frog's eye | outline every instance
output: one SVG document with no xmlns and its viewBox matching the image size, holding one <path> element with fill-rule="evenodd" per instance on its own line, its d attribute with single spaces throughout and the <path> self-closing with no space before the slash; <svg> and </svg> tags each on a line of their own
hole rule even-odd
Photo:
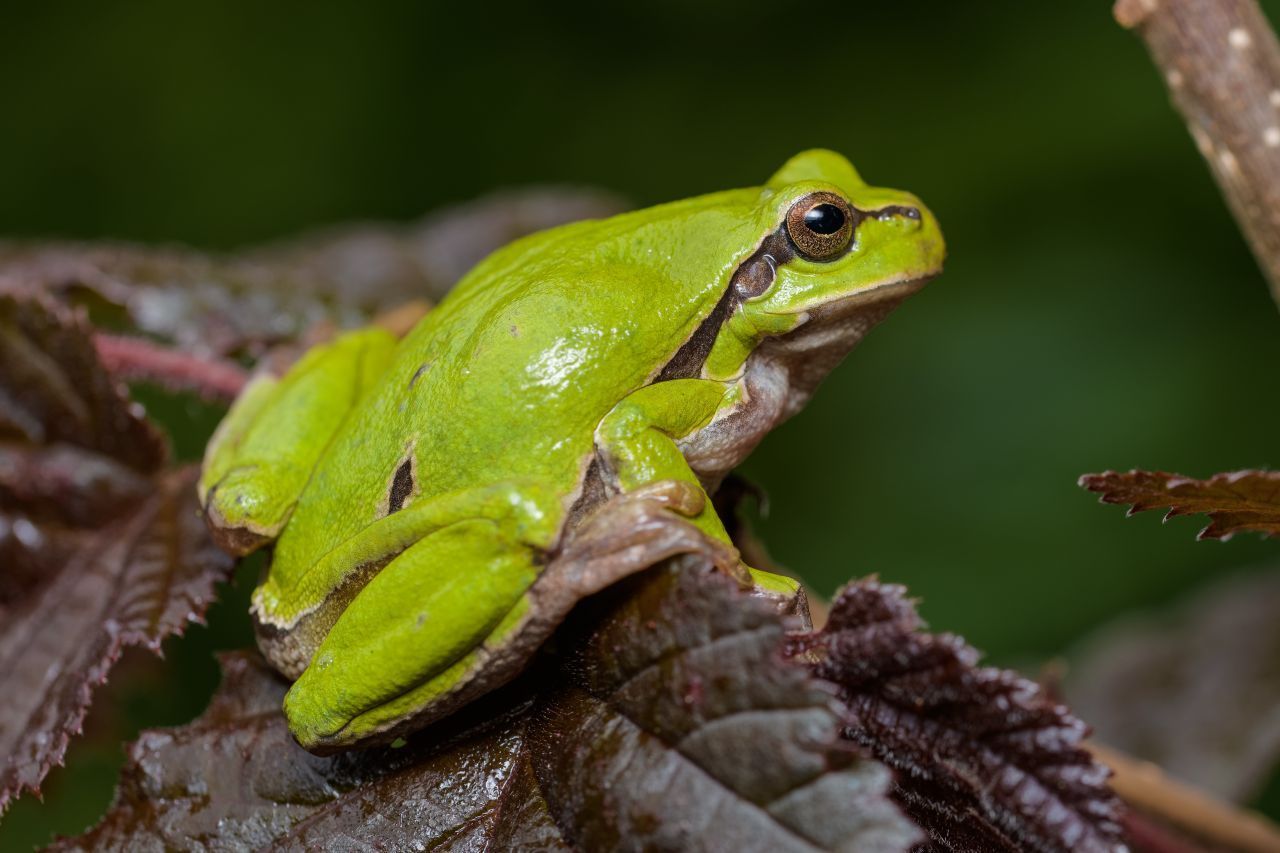
<svg viewBox="0 0 1280 853">
<path fill-rule="evenodd" d="M 788 235 L 802 255 L 811 260 L 818 261 L 830 260 L 841 254 L 850 244 L 854 232 L 855 216 L 850 204 L 843 198 L 835 193 L 820 191 L 804 197 L 795 203 L 788 212 L 786 222 Z"/>
</svg>

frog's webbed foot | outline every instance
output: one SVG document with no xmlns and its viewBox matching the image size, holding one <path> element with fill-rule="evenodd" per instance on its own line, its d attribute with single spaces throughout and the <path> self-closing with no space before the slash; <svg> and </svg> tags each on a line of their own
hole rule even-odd
<svg viewBox="0 0 1280 853">
<path fill-rule="evenodd" d="M 807 604 L 803 589 L 797 581 L 787 576 L 747 566 L 743 563 L 737 550 L 709 537 L 708 542 L 715 547 L 707 554 L 717 569 L 737 581 L 742 588 L 751 590 L 752 594 L 773 601 L 786 613 L 807 614 Z M 663 508 L 686 518 L 695 518 L 703 511 L 707 501 L 703 490 L 687 481 L 666 479 L 640 486 L 627 494 L 629 498 L 641 501 L 650 501 Z"/>
<path fill-rule="evenodd" d="M 385 743 L 434 719 L 440 702 L 477 678 L 483 665 L 527 613 L 526 592 L 539 574 L 538 552 L 514 540 L 492 520 L 473 519 L 455 522 L 423 538 L 391 561 L 354 597 L 325 636 L 305 670 L 286 696 L 284 706 L 292 733 L 305 748 L 321 754 L 345 747 Z"/>
<path fill-rule="evenodd" d="M 628 493 L 633 499 L 651 501 L 679 515 L 689 518 L 693 518 L 699 515 L 707 505 L 707 499 L 702 489 L 687 481 L 674 479 L 664 479 L 638 487 Z"/>
<path fill-rule="evenodd" d="M 643 485 L 626 493 L 630 498 L 643 501 L 651 501 L 669 511 L 687 519 L 696 519 L 708 507 L 708 500 L 701 487 L 685 480 L 666 479 Z M 716 547 L 709 554 L 715 567 L 734 580 L 744 589 L 752 589 L 758 585 L 751 568 L 742 563 L 738 550 L 727 542 L 727 538 L 708 536 L 709 541 Z M 771 579 L 782 577 L 769 573 L 759 573 Z"/>
<path fill-rule="evenodd" d="M 485 665 L 523 623 L 530 605 L 525 593 L 538 576 L 555 536 L 560 501 L 555 492 L 530 482 L 505 481 L 421 499 L 384 518 L 328 553 L 316 570 L 323 576 L 326 561 L 345 568 L 343 576 L 360 579 L 350 590 L 337 589 L 322 606 L 294 625 L 287 642 L 276 642 L 269 623 L 258 622 L 259 644 L 274 664 L 303 662 L 302 670 L 284 703 L 291 730 L 302 746 L 317 752 L 386 742 L 439 716 L 432 710 L 483 676 L 487 687 L 495 686 Z"/>
</svg>

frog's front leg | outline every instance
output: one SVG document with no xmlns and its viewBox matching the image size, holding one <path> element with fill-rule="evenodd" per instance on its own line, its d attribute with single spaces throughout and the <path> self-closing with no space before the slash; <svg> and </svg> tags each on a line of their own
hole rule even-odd
<svg viewBox="0 0 1280 853">
<path fill-rule="evenodd" d="M 698 499 L 670 504 L 670 508 L 684 515 L 705 534 L 732 547 L 731 541 L 700 481 L 678 445 L 678 441 L 694 434 L 722 416 L 734 412 L 745 392 L 742 384 L 703 379 L 679 379 L 649 385 L 628 395 L 603 419 L 596 432 L 596 441 L 621 490 L 631 492 L 655 486 L 666 488 L 672 481 L 685 485 Z M 762 594 L 788 599 L 797 593 L 800 585 L 794 579 L 739 564 L 723 568 L 745 586 L 753 587 Z"/>
<path fill-rule="evenodd" d="M 677 445 L 678 440 L 708 425 L 731 397 L 733 386 L 719 381 L 700 379 L 678 379 L 650 385 L 633 392 L 616 405 L 602 421 L 596 431 L 596 443 L 621 492 L 633 492 L 665 480 L 683 484 L 698 497 L 673 508 L 687 516 L 692 523 L 708 536 L 723 543 L 732 544 L 701 483 Z M 750 586 L 753 581 L 745 566 L 737 565 L 729 570 L 743 585 Z"/>
<path fill-rule="evenodd" d="M 389 548 L 393 558 L 358 592 L 333 623 L 283 703 L 291 731 L 303 746 L 318 753 L 357 743 L 385 742 L 432 719 L 446 697 L 470 684 L 509 634 L 518 629 L 528 605 L 526 596 L 557 533 L 559 501 L 553 492 L 529 483 L 501 483 L 454 492 L 419 501 L 383 519 L 327 557 L 358 566 L 369 561 L 384 562 Z"/>
<path fill-rule="evenodd" d="M 280 535 L 316 463 L 354 404 L 386 368 L 397 339 L 382 328 L 373 327 L 341 335 L 331 343 L 312 349 L 280 379 L 264 374 L 255 378 L 236 401 L 208 444 L 198 488 L 199 498 L 218 543 L 232 553 L 244 555 Z"/>
</svg>

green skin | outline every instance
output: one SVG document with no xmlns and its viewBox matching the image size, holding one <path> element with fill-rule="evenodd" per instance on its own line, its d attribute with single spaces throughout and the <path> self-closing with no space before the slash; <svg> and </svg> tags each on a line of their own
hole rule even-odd
<svg viewBox="0 0 1280 853">
<path fill-rule="evenodd" d="M 264 653 L 295 682 L 284 701 L 291 731 L 304 747 L 374 742 L 457 687 L 481 647 L 500 647 L 519 627 L 541 568 L 599 496 L 681 484 L 686 497 L 671 504 L 711 538 L 729 540 L 706 494 L 772 427 L 801 407 L 817 382 L 870 326 L 940 269 L 945 249 L 935 218 L 910 194 L 867 186 L 843 157 L 828 151 L 808 151 L 790 160 L 765 186 L 716 193 L 601 220 L 570 224 L 517 241 L 485 259 L 401 341 L 378 327 L 351 332 L 306 354 L 281 381 L 261 376 L 240 397 L 208 447 L 199 493 L 219 542 L 241 554 L 275 539 L 269 575 L 254 593 L 252 607 Z M 758 262 L 762 245 L 783 246 L 788 212 L 814 192 L 836 193 L 860 213 L 850 248 L 831 259 L 810 260 L 792 244 L 767 269 Z M 728 315 L 712 317 L 742 266 L 755 254 L 766 289 L 731 303 Z M 794 592 L 791 580 L 750 569 L 749 579 L 768 591 Z M 692 369 L 663 372 L 682 349 L 695 357 Z"/>
</svg>

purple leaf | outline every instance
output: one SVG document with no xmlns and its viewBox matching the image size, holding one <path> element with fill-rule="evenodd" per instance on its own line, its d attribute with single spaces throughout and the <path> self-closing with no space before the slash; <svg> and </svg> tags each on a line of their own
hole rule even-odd
<svg viewBox="0 0 1280 853">
<path fill-rule="evenodd" d="M 214 549 L 199 516 L 194 493 L 194 468 L 163 472 L 167 452 L 164 439 L 100 364 L 83 319 L 43 297 L 0 294 L 0 501 L 0 554 L 6 570 L 0 578 L 0 687 L 7 698 L 0 709 L 0 811 L 23 790 L 36 790 L 50 767 L 62 761 L 69 738 L 80 731 L 94 688 L 102 684 L 125 645 L 140 644 L 153 648 L 201 615 L 213 597 L 215 583 L 227 576 L 232 560 Z"/>
<path fill-rule="evenodd" d="M 253 655 L 224 657 L 224 682 L 206 714 L 186 727 L 145 732 L 131 748 L 115 802 L 104 821 L 84 836 L 61 842 L 61 849 L 127 850 L 142 847 L 212 847 L 302 849 L 355 846 L 373 839 L 395 848 L 470 849 L 596 849 L 622 843 L 635 848 L 907 851 L 920 835 L 886 797 L 890 773 L 839 738 L 840 723 L 830 690 L 781 657 L 784 624 L 773 606 L 740 593 L 698 559 L 685 556 L 629 580 L 584 603 L 554 641 L 562 652 L 545 657 L 520 679 L 410 738 L 406 746 L 316 757 L 292 742 L 278 706 L 286 686 Z"/>
<path fill-rule="evenodd" d="M 1109 773 L 1080 746 L 1087 728 L 1064 707 L 1049 700 L 1036 685 L 1009 671 L 977 667 L 978 653 L 956 636 L 922 633 L 920 620 L 904 589 L 870 579 L 847 585 L 836 598 L 827 624 L 822 630 L 792 638 L 792 653 L 812 662 L 816 674 L 838 686 L 846 707 L 844 735 L 899 772 L 895 797 L 928 833 L 934 850 L 1121 851 L 1120 803 L 1105 784 Z"/>
</svg>

